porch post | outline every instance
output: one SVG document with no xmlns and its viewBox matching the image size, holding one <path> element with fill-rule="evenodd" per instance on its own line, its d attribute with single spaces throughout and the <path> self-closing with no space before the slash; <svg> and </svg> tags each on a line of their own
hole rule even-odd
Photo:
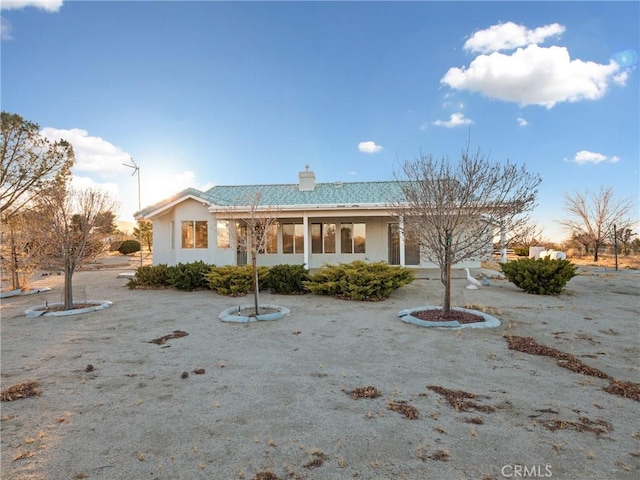
<svg viewBox="0 0 640 480">
<path fill-rule="evenodd" d="M 399 233 L 400 237 L 399 242 L 400 252 L 399 250 L 400 258 L 400 265 L 405 267 L 405 246 L 404 223 L 404 217 L 400 215 L 399 220 Z"/>
<path fill-rule="evenodd" d="M 308 225 L 308 216 L 306 210 L 303 214 L 303 229 L 304 251 L 303 256 L 305 270 L 309 270 L 309 253 L 310 247 Z"/>
<path fill-rule="evenodd" d="M 506 237 L 506 233 L 504 225 L 504 222 L 500 222 L 500 231 L 501 253 L 501 258 L 500 262 L 502 263 L 506 263 L 507 261 L 507 254 Z"/>
</svg>

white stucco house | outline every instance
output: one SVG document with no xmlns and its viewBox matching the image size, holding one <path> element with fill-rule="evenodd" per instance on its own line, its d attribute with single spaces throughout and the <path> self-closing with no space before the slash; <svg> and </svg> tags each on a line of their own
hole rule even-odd
<svg viewBox="0 0 640 480">
<path fill-rule="evenodd" d="M 247 263 L 247 252 L 238 247 L 237 237 L 246 233 L 230 214 L 231 208 L 237 215 L 250 209 L 240 201 L 260 192 L 260 207 L 277 211 L 278 220 L 269 233 L 268 247 L 258 257 L 258 265 L 301 264 L 311 270 L 325 265 L 360 260 L 368 262 L 384 261 L 390 264 L 421 268 L 432 268 L 437 266 L 421 257 L 418 244 L 402 234 L 399 218 L 391 213 L 390 203 L 401 198 L 401 189 L 396 181 L 316 183 L 315 174 L 307 168 L 298 174 L 298 184 L 281 184 L 226 186 L 216 186 L 206 191 L 189 188 L 134 214 L 136 220 L 151 220 L 153 227 L 153 263 L 173 265 L 201 260 L 208 264 L 219 265 L 242 265 Z M 478 268 L 483 257 L 455 265 L 455 268 Z M 492 238 L 477 240 L 487 244 L 487 258 L 491 258 Z"/>
</svg>

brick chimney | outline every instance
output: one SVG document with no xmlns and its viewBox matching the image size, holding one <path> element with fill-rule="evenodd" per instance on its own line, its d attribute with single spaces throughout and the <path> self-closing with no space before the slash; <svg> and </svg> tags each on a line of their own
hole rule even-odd
<svg viewBox="0 0 640 480">
<path fill-rule="evenodd" d="M 305 171 L 299 173 L 299 191 L 313 191 L 315 188 L 315 176 L 314 172 L 309 170 L 309 165 L 305 165 Z"/>
</svg>

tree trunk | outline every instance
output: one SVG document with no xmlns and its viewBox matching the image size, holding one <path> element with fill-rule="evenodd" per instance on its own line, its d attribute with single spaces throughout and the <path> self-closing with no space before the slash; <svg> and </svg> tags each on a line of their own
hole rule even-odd
<svg viewBox="0 0 640 480">
<path fill-rule="evenodd" d="M 71 265 L 67 263 L 65 266 L 64 279 L 64 290 L 63 294 L 64 298 L 64 310 L 72 310 L 73 308 L 72 280 L 73 272 Z"/>
<path fill-rule="evenodd" d="M 443 315 L 445 318 L 450 314 L 451 306 L 451 238 L 449 234 L 447 234 L 446 239 L 445 263 L 444 280 L 444 287 L 445 287 L 443 303 Z"/>
<path fill-rule="evenodd" d="M 445 264 L 445 272 L 444 285 L 445 291 L 444 290 L 443 308 L 443 316 L 446 317 L 450 314 L 451 306 L 451 264 L 448 259 Z"/>
<path fill-rule="evenodd" d="M 601 246 L 597 243 L 595 243 L 594 246 L 594 262 L 597 262 L 598 260 L 599 246 Z"/>
<path fill-rule="evenodd" d="M 20 289 L 20 283 L 18 271 L 18 262 L 17 249 L 15 243 L 14 233 L 12 229 L 11 232 L 10 238 L 11 244 L 11 263 L 12 285 L 12 289 L 15 290 Z"/>
<path fill-rule="evenodd" d="M 255 312 L 256 316 L 259 315 L 259 291 L 258 287 L 259 283 L 258 279 L 257 258 L 255 250 L 252 254 L 253 281 L 254 297 L 254 302 Z"/>
</svg>

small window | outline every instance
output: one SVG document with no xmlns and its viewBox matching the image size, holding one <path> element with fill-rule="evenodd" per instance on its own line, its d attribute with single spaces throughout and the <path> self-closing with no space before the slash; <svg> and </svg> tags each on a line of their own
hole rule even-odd
<svg viewBox="0 0 640 480">
<path fill-rule="evenodd" d="M 181 221 L 181 230 L 182 248 L 184 249 L 199 248 L 208 248 L 208 221 Z"/>
<path fill-rule="evenodd" d="M 217 248 L 226 249 L 230 247 L 229 222 L 229 220 L 217 220 L 217 238 L 216 242 L 217 244 Z"/>
<path fill-rule="evenodd" d="M 303 224 L 282 224 L 283 252 L 285 254 L 304 253 L 304 239 Z"/>
<path fill-rule="evenodd" d="M 363 223 L 357 223 L 353 224 L 349 223 L 343 223 L 341 226 L 341 253 L 345 254 L 358 253 L 365 253 L 366 239 L 366 225 Z"/>
<path fill-rule="evenodd" d="M 312 235 L 312 253 L 336 253 L 336 225 L 333 223 L 325 223 L 321 224 L 312 224 L 311 237 Z"/>
<path fill-rule="evenodd" d="M 256 225 L 256 234 L 255 239 L 262 245 L 258 245 L 258 254 L 277 254 L 277 231 L 278 225 L 273 224 L 266 227 L 261 225 Z M 264 230 L 266 228 L 266 236 Z"/>
</svg>

